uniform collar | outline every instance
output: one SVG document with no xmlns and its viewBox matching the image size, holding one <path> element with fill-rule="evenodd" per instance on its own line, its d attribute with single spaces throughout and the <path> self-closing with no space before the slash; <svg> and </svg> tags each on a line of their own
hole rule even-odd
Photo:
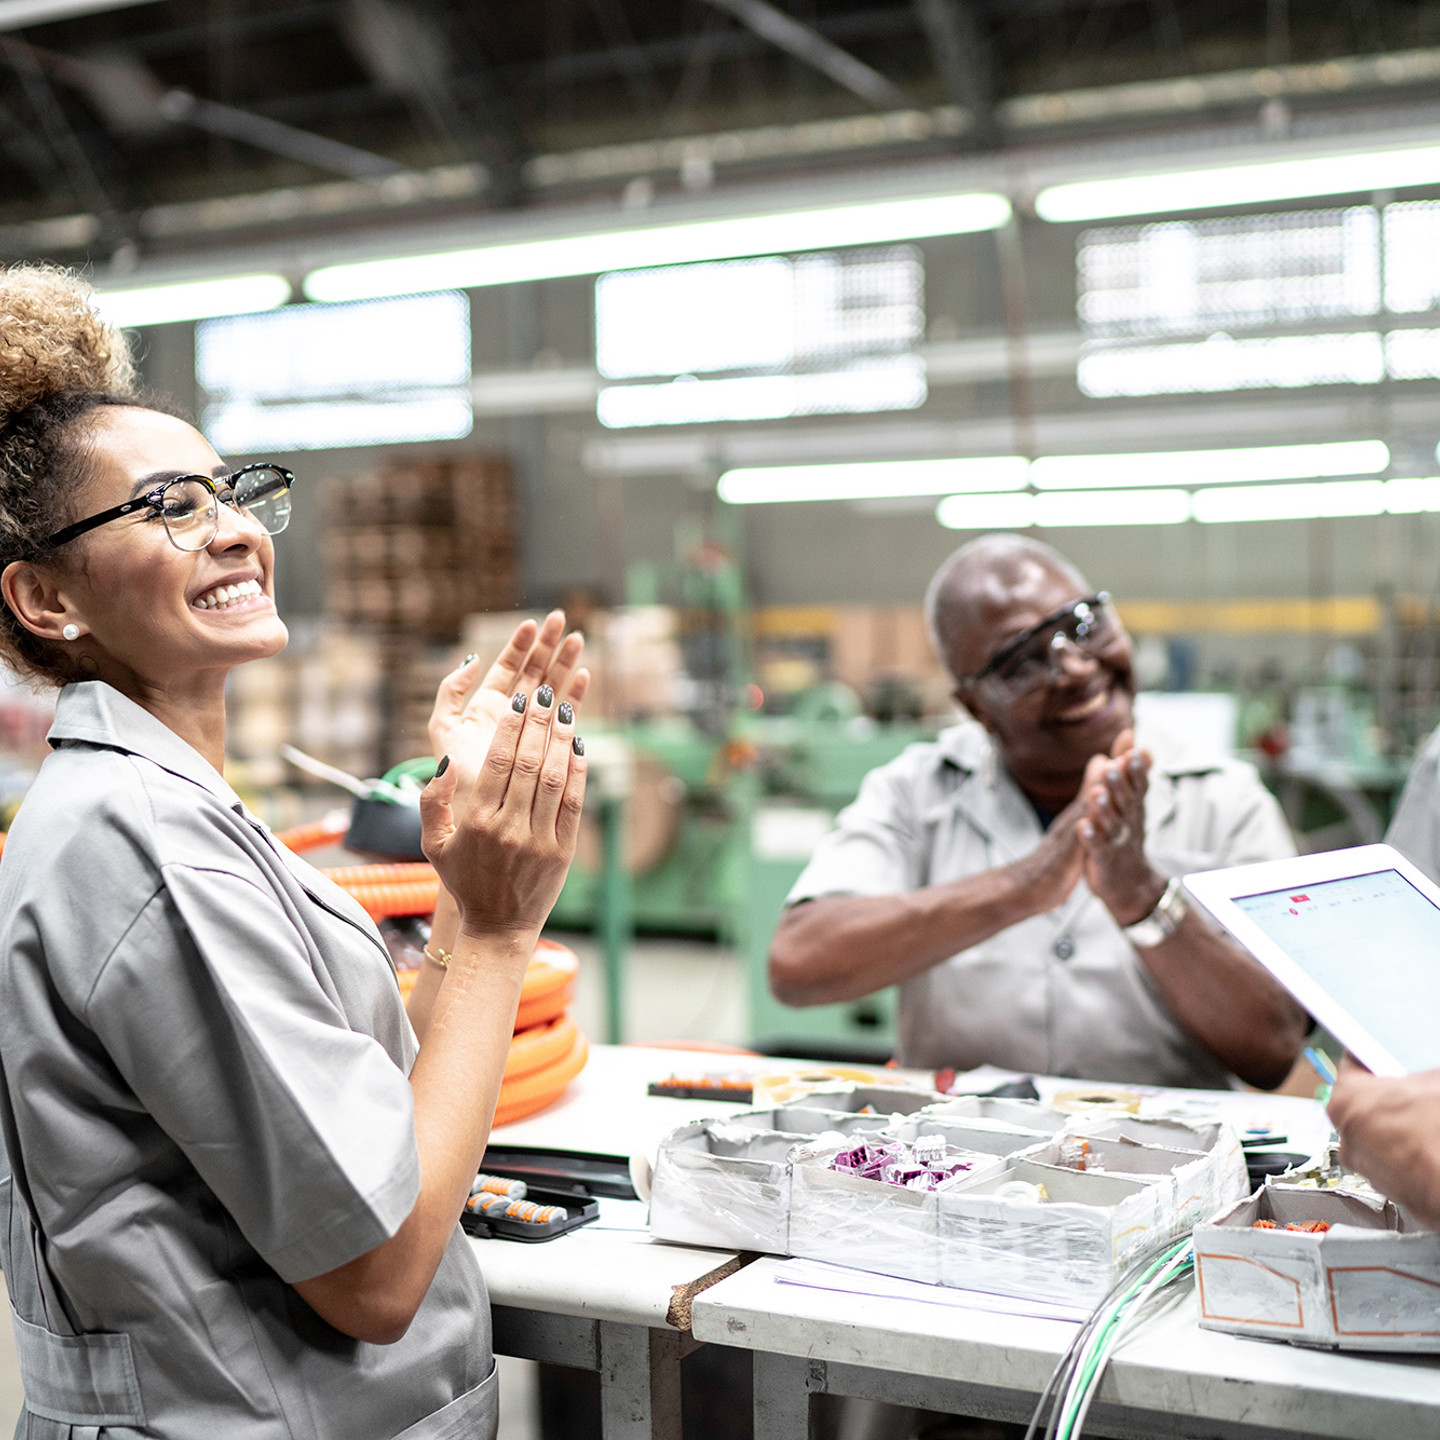
<svg viewBox="0 0 1440 1440">
<path fill-rule="evenodd" d="M 106 748 L 142 757 L 180 778 L 200 786 L 229 808 L 243 810 L 242 802 L 227 782 L 197 751 L 153 715 L 104 681 L 85 681 L 65 685 L 59 693 L 54 721 L 46 738 L 53 749 L 72 742 Z"/>
<path fill-rule="evenodd" d="M 991 776 L 1000 766 L 998 755 L 988 734 L 978 722 L 968 717 L 944 730 L 935 739 L 943 763 L 967 775 Z M 1222 768 L 1225 762 L 1222 757 L 1192 745 L 1163 728 L 1152 726 L 1139 728 L 1138 740 L 1141 747 L 1149 749 L 1154 757 L 1154 771 L 1172 778 L 1209 773 Z"/>
</svg>

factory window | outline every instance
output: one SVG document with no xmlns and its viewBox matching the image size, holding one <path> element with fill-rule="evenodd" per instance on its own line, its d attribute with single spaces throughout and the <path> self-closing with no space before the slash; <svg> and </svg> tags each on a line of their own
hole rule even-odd
<svg viewBox="0 0 1440 1440">
<path fill-rule="evenodd" d="M 1435 331 L 1382 327 L 1321 329 L 1328 323 L 1440 309 L 1440 279 L 1432 259 L 1440 246 L 1440 204 L 1425 202 L 1337 209 L 1092 229 L 1081 235 L 1077 257 L 1077 312 L 1086 340 L 1076 374 L 1083 394 L 1100 397 L 1377 383 L 1385 379 L 1432 378 L 1440 367 Z"/>
<path fill-rule="evenodd" d="M 914 349 L 924 332 L 923 263 L 914 247 L 893 247 L 617 272 L 601 276 L 596 283 L 596 359 L 604 384 L 596 401 L 599 419 L 612 427 L 778 418 L 792 415 L 910 409 L 926 400 L 925 367 Z"/>
<path fill-rule="evenodd" d="M 461 292 L 440 293 L 350 304 L 293 306 L 270 312 L 202 321 L 196 326 L 196 370 L 206 432 L 222 453 L 249 454 L 460 438 L 472 429 L 469 299 Z"/>
</svg>

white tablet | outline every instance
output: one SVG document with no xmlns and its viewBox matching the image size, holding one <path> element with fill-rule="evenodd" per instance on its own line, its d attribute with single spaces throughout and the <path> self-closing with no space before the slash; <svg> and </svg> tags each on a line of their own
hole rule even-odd
<svg viewBox="0 0 1440 1440">
<path fill-rule="evenodd" d="M 1440 889 L 1394 848 L 1378 844 L 1188 875 L 1184 883 L 1195 899 L 1354 1055 L 1378 1075 L 1402 1075 L 1440 1067 Z"/>
</svg>

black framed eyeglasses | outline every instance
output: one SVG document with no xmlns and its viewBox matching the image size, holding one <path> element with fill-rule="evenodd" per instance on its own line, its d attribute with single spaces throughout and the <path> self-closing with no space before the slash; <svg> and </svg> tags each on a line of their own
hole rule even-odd
<svg viewBox="0 0 1440 1440">
<path fill-rule="evenodd" d="M 1109 593 L 1102 591 L 1068 603 L 1010 641 L 979 670 L 959 681 L 962 686 L 992 680 L 1016 696 L 1051 682 L 1058 674 L 1060 661 L 1067 646 L 1089 655 L 1105 647 L 1122 631 Z"/>
<path fill-rule="evenodd" d="M 172 479 L 127 502 L 63 528 L 45 539 L 45 548 L 55 548 L 109 522 L 145 509 L 164 524 L 170 542 L 182 551 L 195 552 L 205 549 L 214 539 L 219 530 L 219 504 L 229 503 L 255 520 L 270 535 L 280 534 L 289 524 L 294 473 L 269 461 L 242 467 L 220 481 L 197 475 Z"/>
</svg>

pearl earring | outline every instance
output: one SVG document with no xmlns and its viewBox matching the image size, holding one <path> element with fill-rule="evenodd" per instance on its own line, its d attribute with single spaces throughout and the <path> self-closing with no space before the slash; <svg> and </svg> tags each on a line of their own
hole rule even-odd
<svg viewBox="0 0 1440 1440">
<path fill-rule="evenodd" d="M 79 638 L 80 632 L 78 625 L 71 623 L 64 626 L 62 632 L 64 639 L 68 641 L 73 641 Z"/>
</svg>

